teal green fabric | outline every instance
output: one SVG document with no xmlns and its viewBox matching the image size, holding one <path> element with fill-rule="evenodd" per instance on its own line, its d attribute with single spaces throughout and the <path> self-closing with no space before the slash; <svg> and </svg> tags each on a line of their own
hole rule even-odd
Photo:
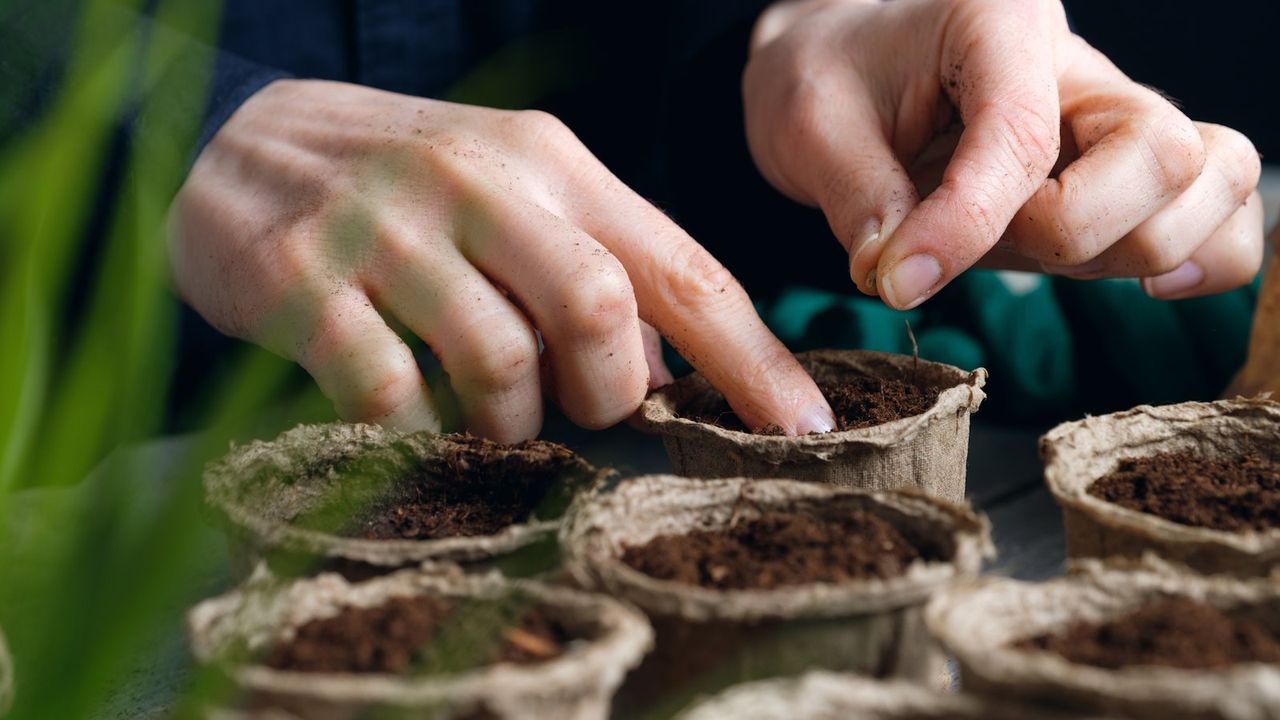
<svg viewBox="0 0 1280 720">
<path fill-rule="evenodd" d="M 757 304 L 767 324 L 791 349 L 858 348 L 910 354 L 909 321 L 922 357 L 968 368 L 984 366 L 990 370 L 989 400 L 983 414 L 1008 419 L 1041 419 L 1114 410 L 1142 403 L 1165 403 L 1217 397 L 1244 360 L 1257 285 L 1207 298 L 1173 302 L 1152 300 L 1134 280 L 1076 281 L 1022 274 L 976 271 L 964 275 L 923 307 L 906 313 L 891 310 L 877 300 L 852 293 L 844 295 L 793 286 L 770 301 Z"/>
</svg>

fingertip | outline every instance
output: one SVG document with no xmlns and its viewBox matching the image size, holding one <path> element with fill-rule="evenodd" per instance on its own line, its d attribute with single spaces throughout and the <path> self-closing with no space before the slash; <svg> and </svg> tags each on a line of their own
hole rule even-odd
<svg viewBox="0 0 1280 720">
<path fill-rule="evenodd" d="M 918 253 L 907 257 L 888 268 L 878 279 L 878 291 L 881 298 L 888 304 L 898 310 L 908 310 L 918 306 L 930 297 L 941 284 L 944 272 L 941 263 L 934 257 L 926 253 Z"/>
<path fill-rule="evenodd" d="M 835 429 L 836 425 L 834 413 L 824 398 L 819 404 L 810 406 L 801 411 L 796 421 L 795 428 L 795 435 L 804 435 L 816 433 L 827 433 Z"/>
<path fill-rule="evenodd" d="M 420 386 L 416 395 L 379 417 L 364 419 L 368 422 L 402 432 L 415 432 L 419 431 L 440 432 L 441 428 L 440 418 L 431 401 L 429 390 L 424 382 Z"/>
</svg>

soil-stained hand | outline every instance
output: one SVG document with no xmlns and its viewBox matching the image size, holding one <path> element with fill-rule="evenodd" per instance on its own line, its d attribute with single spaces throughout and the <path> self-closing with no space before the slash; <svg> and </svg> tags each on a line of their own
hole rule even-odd
<svg viewBox="0 0 1280 720">
<path fill-rule="evenodd" d="M 439 419 L 411 351 L 388 322 L 402 325 L 426 342 L 439 359 L 458 398 L 469 430 L 504 442 L 533 437 L 541 430 L 544 392 L 575 422 L 598 429 L 631 416 L 651 386 L 671 380 L 656 348 L 655 327 L 727 396 L 736 413 L 755 428 L 774 423 L 793 434 L 831 429 L 831 410 L 810 378 L 762 323 L 740 285 L 699 244 L 605 169 L 563 124 L 545 113 L 498 111 L 398 95 L 352 85 L 318 81 L 277 81 L 257 93 L 236 112 L 201 153 L 172 210 L 172 266 L 179 292 L 211 323 L 228 334 L 251 340 L 304 365 L 344 418 L 407 428 L 439 428 Z"/>
<path fill-rule="evenodd" d="M 786 0 L 770 7 L 757 22 L 744 81 L 747 133 L 753 157 L 766 178 L 792 198 L 821 208 L 850 256 L 850 275 L 859 288 L 898 308 L 915 307 L 974 263 L 1087 277 L 1141 276 L 1145 290 L 1154 297 L 1177 298 L 1220 292 L 1248 282 L 1257 271 L 1262 255 L 1262 210 L 1255 188 L 1261 170 L 1258 155 L 1244 135 L 1224 127 L 1192 122 L 1159 93 L 1130 80 L 1098 52 L 1070 32 L 1058 0 Z"/>
</svg>

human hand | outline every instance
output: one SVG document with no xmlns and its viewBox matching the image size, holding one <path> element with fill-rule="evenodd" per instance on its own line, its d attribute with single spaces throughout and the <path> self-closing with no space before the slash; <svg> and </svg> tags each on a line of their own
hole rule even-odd
<svg viewBox="0 0 1280 720">
<path fill-rule="evenodd" d="M 770 7 L 758 20 L 743 83 L 748 141 L 758 168 L 775 187 L 797 201 L 820 207 L 850 257 L 850 275 L 859 288 L 902 310 L 918 305 L 974 263 L 1090 278 L 1114 276 L 1141 277 L 1148 295 L 1170 299 L 1221 292 L 1251 280 L 1262 257 L 1262 206 L 1255 189 L 1260 172 L 1259 156 L 1244 135 L 1224 127 L 1191 121 L 1160 94 L 1127 78 L 1102 55 L 1070 32 L 1057 0 L 895 0 L 786 0 Z M 958 136 L 944 132 L 958 120 L 964 125 Z"/>
<path fill-rule="evenodd" d="M 828 430 L 834 425 L 829 405 L 789 352 L 763 325 L 743 290 L 725 268 L 663 214 L 616 179 L 561 123 L 545 113 L 500 111 L 408 97 L 352 85 L 318 81 L 277 81 L 257 93 L 230 118 L 200 155 L 172 211 L 172 264 L 177 286 L 187 301 L 222 332 L 256 342 L 306 367 L 342 417 L 410 429 L 439 427 L 439 420 L 412 353 L 387 321 L 401 324 L 428 344 L 447 373 L 469 430 L 504 442 L 534 437 L 541 427 L 545 391 L 575 423 L 594 429 L 631 416 L 650 388 L 672 379 L 661 360 L 657 329 L 725 394 L 737 414 L 753 428 L 775 423 L 791 434 Z"/>
</svg>

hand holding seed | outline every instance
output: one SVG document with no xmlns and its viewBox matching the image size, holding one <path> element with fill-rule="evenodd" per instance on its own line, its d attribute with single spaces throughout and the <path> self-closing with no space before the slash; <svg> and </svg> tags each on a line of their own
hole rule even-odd
<svg viewBox="0 0 1280 720">
<path fill-rule="evenodd" d="M 814 383 L 756 315 L 749 298 L 729 272 L 669 219 L 612 175 L 563 124 L 545 113 L 500 111 L 403 96 L 348 84 L 318 81 L 276 81 L 254 95 L 229 119 L 201 154 L 173 206 L 172 256 L 176 284 L 186 300 L 221 331 L 256 342 L 306 367 L 343 418 L 411 429 L 440 427 L 438 417 L 412 353 L 389 323 L 399 323 L 426 342 L 446 370 L 470 431 L 505 442 L 534 437 L 542 425 L 544 392 L 580 425 L 597 429 L 625 419 L 636 410 L 650 387 L 671 380 L 659 354 L 658 331 L 725 394 L 738 416 L 755 428 L 774 423 L 790 434 L 831 429 L 832 413 Z"/>
<path fill-rule="evenodd" d="M 1169 300 L 1219 292 L 1247 283 L 1257 271 L 1262 249 L 1262 208 L 1255 190 L 1261 163 L 1251 143 L 1241 134 L 1221 126 L 1193 122 L 1157 92 L 1131 80 L 1070 30 L 1058 0 L 897 0 L 787 0 L 772 5 L 758 20 L 743 84 L 748 140 L 757 166 L 774 186 L 797 201 L 820 207 L 850 257 L 850 275 L 859 288 L 899 309 L 917 306 L 974 263 L 1079 277 L 1141 277 L 1147 294 Z"/>
</svg>

